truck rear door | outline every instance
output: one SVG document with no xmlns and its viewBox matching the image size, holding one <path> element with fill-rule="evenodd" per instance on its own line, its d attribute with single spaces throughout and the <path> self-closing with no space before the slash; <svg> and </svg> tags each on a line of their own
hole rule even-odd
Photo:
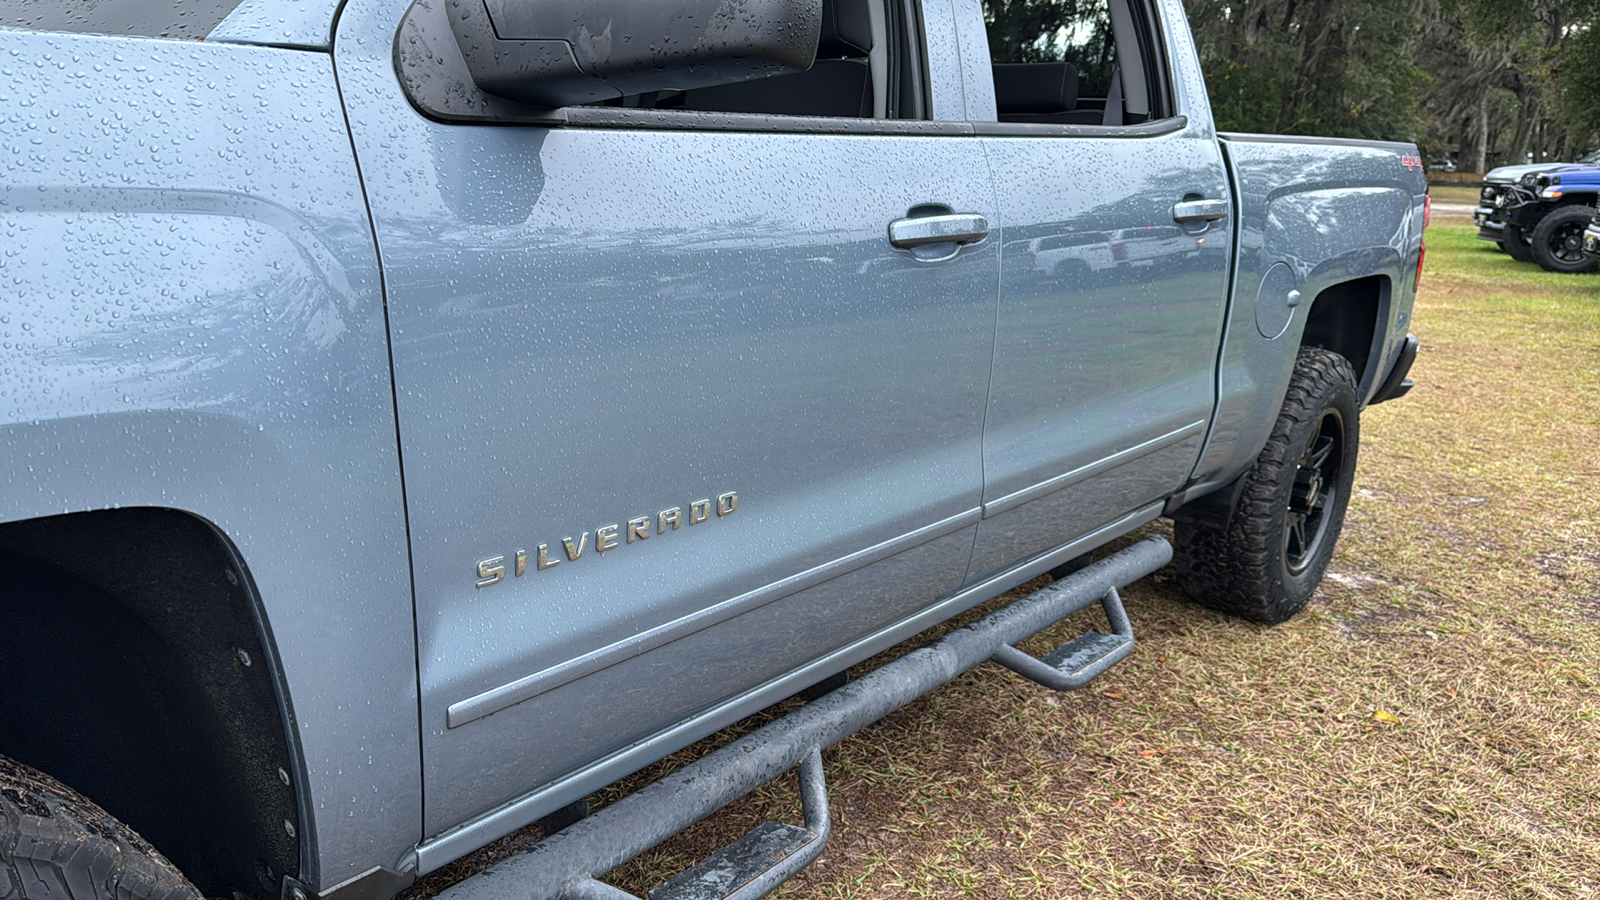
<svg viewBox="0 0 1600 900">
<path fill-rule="evenodd" d="M 928 119 L 933 105 L 960 108 L 959 75 L 929 82 L 907 6 L 866 5 L 834 18 L 869 24 L 864 33 L 824 32 L 828 58 L 811 78 L 701 95 L 637 97 L 612 125 L 555 127 L 487 121 L 440 122 L 418 112 L 396 74 L 396 40 L 404 56 L 438 19 L 407 19 L 410 0 L 351 0 L 341 17 L 335 57 L 383 258 L 415 583 L 427 835 L 475 820 L 467 848 L 543 814 L 831 671 L 798 669 L 908 616 L 959 585 L 969 560 L 981 492 L 981 427 L 991 362 L 999 242 L 892 247 L 891 224 L 944 211 L 986 220 L 995 211 L 983 148 L 960 123 L 944 134 Z"/>
<path fill-rule="evenodd" d="M 1091 0 L 1048 6 L 992 1 L 959 0 L 964 53 L 981 57 L 977 68 L 994 76 L 967 81 L 968 110 L 987 146 L 1003 226 L 1002 283 L 993 379 L 984 442 L 984 514 L 970 580 L 1108 525 L 1115 529 L 1155 517 L 1157 501 L 1183 485 L 1197 458 L 1214 406 L 1214 374 L 1231 257 L 1231 193 L 1179 4 L 1126 0 Z"/>
</svg>

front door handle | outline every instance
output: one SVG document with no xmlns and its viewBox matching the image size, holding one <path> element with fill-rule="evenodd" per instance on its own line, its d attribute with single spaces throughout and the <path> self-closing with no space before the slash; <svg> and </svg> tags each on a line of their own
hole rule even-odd
<svg viewBox="0 0 1600 900">
<path fill-rule="evenodd" d="M 1221 219 L 1228 215 L 1230 208 L 1227 200 L 1212 199 L 1214 200 L 1196 200 L 1180 202 L 1174 205 L 1172 212 L 1173 219 L 1178 223 L 1209 222 Z"/>
<path fill-rule="evenodd" d="M 928 244 L 954 242 L 960 244 L 970 244 L 984 239 L 989 234 L 989 225 L 986 216 L 970 213 L 951 213 L 947 214 L 903 218 L 891 222 L 888 227 L 889 240 L 893 246 L 906 249 Z"/>
</svg>

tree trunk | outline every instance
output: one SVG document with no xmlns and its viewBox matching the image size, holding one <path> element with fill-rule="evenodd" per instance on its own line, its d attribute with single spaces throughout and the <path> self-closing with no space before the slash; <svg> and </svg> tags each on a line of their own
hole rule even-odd
<svg viewBox="0 0 1600 900">
<path fill-rule="evenodd" d="M 1487 171 L 1487 149 L 1489 124 L 1488 117 L 1488 96 L 1486 91 L 1480 98 L 1473 125 L 1474 131 L 1474 154 L 1471 160 L 1472 167 L 1470 171 L 1477 173 L 1483 173 Z"/>
<path fill-rule="evenodd" d="M 1511 155 L 1508 162 L 1515 165 L 1525 159 L 1530 148 L 1532 136 L 1532 126 L 1536 116 L 1538 104 L 1527 90 L 1518 90 L 1516 94 L 1518 102 L 1518 108 L 1516 130 L 1510 149 Z"/>
</svg>

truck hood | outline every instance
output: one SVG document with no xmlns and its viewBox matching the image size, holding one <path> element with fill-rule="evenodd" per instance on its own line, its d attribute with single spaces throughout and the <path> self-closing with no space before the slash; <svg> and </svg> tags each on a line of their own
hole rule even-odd
<svg viewBox="0 0 1600 900">
<path fill-rule="evenodd" d="M 1524 174 L 1545 172 L 1568 164 L 1564 163 L 1545 163 L 1543 164 L 1531 164 L 1511 166 L 1504 166 L 1493 169 L 1486 174 L 1484 180 L 1488 182 L 1498 182 L 1513 183 L 1518 181 Z"/>
</svg>

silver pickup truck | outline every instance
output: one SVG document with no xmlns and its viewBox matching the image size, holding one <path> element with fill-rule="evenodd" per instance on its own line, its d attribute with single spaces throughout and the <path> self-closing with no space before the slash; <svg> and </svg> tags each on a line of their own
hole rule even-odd
<svg viewBox="0 0 1600 900">
<path fill-rule="evenodd" d="M 535 821 L 552 836 L 449 892 L 474 899 L 623 896 L 596 877 L 765 781 L 799 769 L 805 823 L 765 825 L 653 891 L 651 897 L 759 896 L 822 852 L 829 825 L 820 749 L 988 658 L 1056 690 L 1074 688 L 1132 651 L 1132 626 L 1115 589 L 1176 559 L 1176 579 L 1196 601 L 1269 623 L 1290 617 L 1310 598 L 1333 552 L 1355 471 L 1361 410 L 1404 393 L 1417 342 L 1408 333 L 1428 211 L 1422 164 L 1414 146 L 1216 133 L 1180 0 L 672 0 L 0 0 L 0 899 L 386 900 L 424 874 Z M 583 798 L 700 738 L 802 691 L 798 711 L 591 815 Z M 1059 580 L 1009 607 L 837 688 L 849 667 L 1047 571 Z M 1038 660 L 1012 645 L 1071 612 L 1099 603 L 1111 623 Z M 1166 515 L 1176 535 L 1098 549 Z"/>
</svg>

